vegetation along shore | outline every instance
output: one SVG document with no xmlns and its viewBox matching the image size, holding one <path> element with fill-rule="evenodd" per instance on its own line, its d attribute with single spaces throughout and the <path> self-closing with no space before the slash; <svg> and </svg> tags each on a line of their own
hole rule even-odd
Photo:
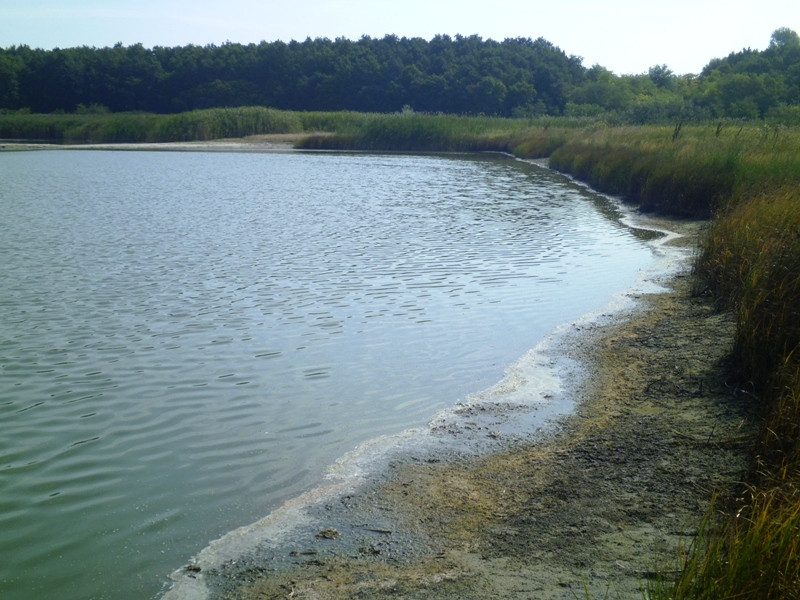
<svg viewBox="0 0 800 600">
<path fill-rule="evenodd" d="M 231 576 L 218 592 L 225 597 L 446 597 L 562 598 L 647 595 L 653 599 L 800 598 L 800 344 L 800 78 L 800 37 L 786 29 L 776 31 L 766 52 L 743 51 L 711 62 L 698 78 L 679 78 L 660 67 L 641 77 L 618 78 L 600 68 L 588 70 L 545 42 L 492 45 L 472 38 L 438 39 L 439 47 L 470 49 L 476 58 L 504 52 L 528 57 L 530 73 L 560 72 L 542 65 L 562 65 L 560 85 L 544 80 L 515 88 L 498 73 L 459 83 L 456 69 L 439 73 L 419 67 L 397 77 L 444 104 L 400 108 L 394 97 L 379 96 L 393 108 L 337 105 L 287 110 L 257 106 L 230 107 L 234 89 L 256 89 L 243 70 L 237 80 L 218 75 L 193 92 L 179 85 L 178 57 L 192 52 L 114 48 L 103 52 L 152 72 L 152 84 L 172 81 L 179 92 L 159 114 L 117 100 L 94 104 L 91 95 L 70 95 L 72 106 L 42 106 L 49 114 L 32 113 L 36 66 L 95 56 L 87 49 L 57 56 L 18 47 L 0 53 L 0 73 L 13 74 L 0 99 L 0 145 L 39 142 L 52 144 L 192 142 L 233 138 L 319 150 L 501 152 L 527 159 L 548 159 L 549 165 L 643 210 L 676 219 L 698 246 L 692 275 L 673 282 L 671 291 L 645 299 L 644 311 L 627 323 L 590 332 L 594 350 L 575 349 L 596 367 L 596 390 L 583 390 L 584 405 L 553 439 L 519 452 L 458 464 L 404 465 L 371 493 L 390 509 L 397 527 L 415 528 L 431 552 L 395 562 L 392 546 L 364 545 L 358 560 L 299 549 L 297 564 L 278 574 L 259 564 Z M 392 44 L 365 39 L 357 44 L 311 43 L 290 48 L 262 48 L 306 59 L 317 51 L 377 52 Z M 447 115 L 450 88 L 470 91 L 486 105 L 457 110 L 485 116 Z M 339 98 L 326 87 L 308 71 L 306 98 Z M 423 56 L 435 50 L 404 39 L 394 44 Z M 230 46 L 230 59 L 248 54 Z M 689 224 L 696 218 L 705 223 L 698 231 Z M 201 97 L 205 105 L 181 105 Z M 404 494 L 413 479 L 415 495 Z M 313 544 L 337 543 L 324 537 Z"/>
</svg>

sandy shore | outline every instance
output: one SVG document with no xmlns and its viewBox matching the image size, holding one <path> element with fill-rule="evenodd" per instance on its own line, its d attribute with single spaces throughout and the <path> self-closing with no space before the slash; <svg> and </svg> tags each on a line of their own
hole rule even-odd
<svg viewBox="0 0 800 600">
<path fill-rule="evenodd" d="M 581 326 L 568 348 L 568 355 L 586 366 L 590 375 L 571 391 L 579 401 L 577 410 L 542 439 L 482 456 L 401 456 L 391 464 L 385 477 L 353 492 L 336 494 L 311 510 L 311 525 L 289 537 L 291 542 L 269 547 L 209 569 L 193 564 L 184 575 L 202 580 L 208 591 L 203 597 L 247 599 L 264 598 L 476 598 L 554 599 L 595 598 L 640 598 L 656 568 L 676 569 L 680 550 L 691 545 L 714 490 L 730 494 L 746 469 L 757 417 L 749 397 L 737 393 L 734 376 L 726 362 L 734 335 L 732 316 L 715 312 L 708 299 L 692 295 L 689 276 L 675 276 L 666 291 L 643 296 L 630 313 L 610 323 Z"/>
<path fill-rule="evenodd" d="M 0 151 L 62 150 L 106 150 L 129 151 L 204 151 L 237 152 L 272 152 L 293 150 L 293 143 L 309 134 L 264 134 L 232 139 L 224 139 L 205 141 L 149 143 L 56 144 L 21 142 L 0 142 Z"/>
</svg>

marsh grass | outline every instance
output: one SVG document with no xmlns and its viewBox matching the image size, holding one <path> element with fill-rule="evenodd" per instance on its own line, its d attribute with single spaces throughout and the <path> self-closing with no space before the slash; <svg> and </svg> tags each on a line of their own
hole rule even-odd
<svg viewBox="0 0 800 600">
<path fill-rule="evenodd" d="M 782 186 L 736 203 L 716 220 L 704 239 L 697 269 L 722 303 L 736 310 L 738 324 L 735 351 L 737 362 L 759 389 L 787 370 L 786 361 L 793 363 L 799 358 L 800 330 L 800 188 Z"/>
<path fill-rule="evenodd" d="M 736 599 L 783 600 L 797 597 L 800 590 L 800 500 L 793 486 L 794 493 L 787 495 L 783 484 L 764 490 L 748 487 L 742 499 L 745 503 L 733 515 L 715 510 L 719 499 L 715 498 L 695 538 L 681 550 L 678 568 L 680 575 L 676 582 L 662 578 L 648 583 L 646 596 L 651 598 L 707 600 L 732 600 Z"/>
<path fill-rule="evenodd" d="M 393 114 L 365 114 L 358 120 L 353 119 L 346 123 L 334 123 L 332 128 L 318 130 L 332 131 L 334 135 L 314 136 L 301 142 L 300 147 L 318 149 L 347 149 L 391 151 L 507 151 L 511 140 L 522 131 L 530 128 L 529 121 L 488 117 L 469 117 L 453 115 L 432 115 L 413 113 L 397 113 Z"/>
<path fill-rule="evenodd" d="M 786 128 L 737 127 L 708 124 L 683 126 L 676 137 L 675 129 L 654 126 L 634 127 L 598 128 L 584 135 L 574 135 L 552 153 L 551 162 L 553 167 L 585 180 L 604 192 L 622 196 L 648 210 L 688 216 L 710 217 L 735 195 L 797 182 L 800 171 L 800 158 L 796 150 L 800 145 L 800 131 Z"/>
<path fill-rule="evenodd" d="M 303 148 L 415 151 L 469 151 L 492 150 L 509 152 L 518 147 L 518 155 L 547 156 L 563 142 L 564 136 L 553 132 L 580 125 L 581 121 L 560 121 L 550 118 L 532 120 L 477 116 L 437 115 L 410 112 L 390 114 L 343 112 L 306 112 L 284 111 L 261 107 L 242 107 L 198 110 L 175 114 L 120 113 L 48 114 L 0 113 L 0 138 L 72 143 L 199 141 L 276 133 L 306 133 L 309 137 L 300 144 Z M 559 128 L 549 129 L 550 123 L 560 122 Z"/>
<path fill-rule="evenodd" d="M 171 115 L 160 115 L 144 113 L 85 114 L 0 114 L 0 138 L 45 141 L 56 143 L 99 143 L 191 141 L 274 133 L 297 133 L 303 131 L 303 122 L 298 113 L 258 107 L 199 110 Z"/>
<path fill-rule="evenodd" d="M 800 598 L 800 186 L 787 184 L 798 176 L 785 168 L 795 163 L 776 153 L 777 167 L 769 168 L 760 193 L 751 175 L 743 175 L 746 185 L 740 186 L 740 196 L 733 198 L 712 225 L 704 239 L 696 268 L 698 274 L 724 307 L 734 310 L 737 317 L 734 357 L 743 381 L 739 384 L 750 388 L 765 414 L 762 431 L 756 446 L 746 489 L 739 501 L 730 505 L 718 528 L 708 528 L 702 545 L 689 555 L 677 585 L 654 593 L 653 598 L 750 599 Z M 766 172 L 759 164 L 753 172 Z"/>
</svg>

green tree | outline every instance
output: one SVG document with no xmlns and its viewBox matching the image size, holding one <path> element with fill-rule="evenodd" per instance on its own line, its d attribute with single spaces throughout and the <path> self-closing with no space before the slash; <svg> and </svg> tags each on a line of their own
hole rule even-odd
<svg viewBox="0 0 800 600">
<path fill-rule="evenodd" d="M 508 91 L 504 83 L 495 77 L 487 76 L 482 78 L 477 82 L 468 86 L 467 92 L 469 104 L 471 108 L 470 112 L 480 113 L 493 115 L 503 113 L 505 108 L 505 101 Z"/>
<path fill-rule="evenodd" d="M 508 90 L 506 98 L 506 113 L 516 116 L 532 116 L 536 113 L 537 93 L 536 88 L 531 84 L 525 81 L 516 81 Z"/>
<path fill-rule="evenodd" d="M 18 76 L 22 66 L 22 61 L 17 57 L 11 54 L 0 53 L 0 107 L 12 109 L 20 108 L 19 99 L 19 85 Z"/>
<path fill-rule="evenodd" d="M 573 102 L 578 104 L 593 105 L 608 111 L 618 111 L 630 104 L 633 99 L 630 88 L 624 79 L 614 75 L 611 71 L 599 65 L 594 65 L 587 73 L 587 82 L 575 90 L 572 96 Z"/>
<path fill-rule="evenodd" d="M 749 118 L 747 119 L 763 118 L 771 107 L 782 104 L 786 94 L 786 88 L 782 78 L 767 74 L 735 73 L 727 75 L 719 75 L 707 82 L 704 95 L 716 117 Z"/>
<path fill-rule="evenodd" d="M 651 81 L 658 87 L 667 88 L 671 87 L 675 79 L 674 73 L 670 70 L 666 64 L 656 65 L 649 68 L 648 75 Z"/>
<path fill-rule="evenodd" d="M 790 50 L 800 48 L 800 36 L 794 31 L 788 28 L 783 27 L 777 29 L 772 33 L 770 41 L 769 48 L 773 49 Z"/>
</svg>

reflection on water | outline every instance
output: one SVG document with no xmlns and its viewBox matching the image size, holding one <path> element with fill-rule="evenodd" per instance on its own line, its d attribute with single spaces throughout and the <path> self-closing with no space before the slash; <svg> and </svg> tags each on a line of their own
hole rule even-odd
<svg viewBox="0 0 800 600">
<path fill-rule="evenodd" d="M 214 537 L 253 520 L 314 484 L 332 461 L 366 439 L 426 423 L 439 410 L 499 380 L 505 368 L 557 325 L 601 306 L 652 260 L 651 251 L 587 192 L 534 167 L 505 159 L 385 155 L 305 154 L 120 153 L 51 151 L 0 155 L 0 251 L 0 532 L 0 591 L 4 600 L 38 597 L 139 599 L 156 595 L 166 575 Z"/>
</svg>

